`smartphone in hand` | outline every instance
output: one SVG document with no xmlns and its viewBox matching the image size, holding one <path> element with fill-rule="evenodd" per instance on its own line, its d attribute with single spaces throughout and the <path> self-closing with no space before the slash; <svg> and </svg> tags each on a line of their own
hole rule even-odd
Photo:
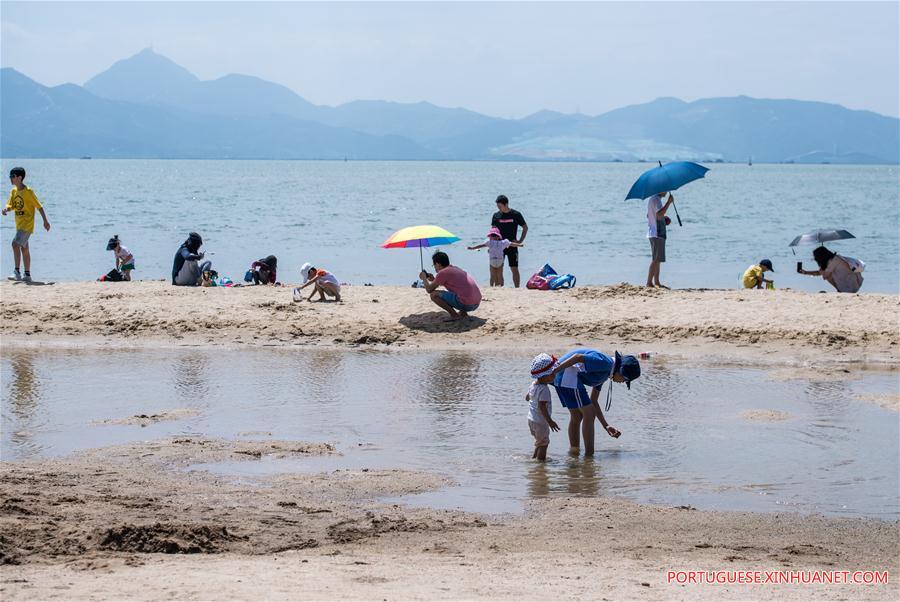
<svg viewBox="0 0 900 602">
<path fill-rule="evenodd" d="M 797 264 L 797 271 L 798 273 L 802 273 L 803 269 L 802 265 L 802 261 L 798 261 Z"/>
</svg>

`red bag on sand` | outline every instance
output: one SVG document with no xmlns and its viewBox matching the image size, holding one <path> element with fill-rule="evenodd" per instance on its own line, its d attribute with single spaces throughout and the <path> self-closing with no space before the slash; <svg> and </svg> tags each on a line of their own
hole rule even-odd
<svg viewBox="0 0 900 602">
<path fill-rule="evenodd" d="M 526 288 L 530 289 L 539 290 L 550 290 L 550 280 L 552 279 L 541 275 L 540 273 L 536 273 L 530 277 L 526 284 Z"/>
</svg>

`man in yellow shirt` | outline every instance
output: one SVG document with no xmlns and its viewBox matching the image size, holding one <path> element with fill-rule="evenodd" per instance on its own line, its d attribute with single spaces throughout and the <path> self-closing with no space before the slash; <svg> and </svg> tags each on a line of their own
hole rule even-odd
<svg viewBox="0 0 900 602">
<path fill-rule="evenodd" d="M 30 266 L 31 262 L 30 252 L 28 240 L 34 230 L 35 209 L 39 211 L 42 217 L 45 230 L 50 231 L 50 224 L 43 208 L 33 191 L 24 185 L 25 169 L 21 167 L 14 167 L 10 172 L 10 179 L 13 186 L 6 207 L 1 211 L 4 216 L 10 211 L 15 211 L 16 234 L 12 242 L 15 266 L 13 279 L 31 282 Z M 24 278 L 20 272 L 20 263 L 24 258 Z"/>
<path fill-rule="evenodd" d="M 755 288 L 759 289 L 763 288 L 764 283 L 774 284 L 772 280 L 764 278 L 763 274 L 768 271 L 774 272 L 773 266 L 771 260 L 767 259 L 763 259 L 758 264 L 752 265 L 747 269 L 743 275 L 742 280 L 744 288 Z"/>
</svg>

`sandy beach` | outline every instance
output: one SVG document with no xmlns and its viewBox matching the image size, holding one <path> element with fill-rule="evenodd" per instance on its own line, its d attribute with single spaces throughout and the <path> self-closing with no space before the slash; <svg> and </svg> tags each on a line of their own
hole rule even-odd
<svg viewBox="0 0 900 602">
<path fill-rule="evenodd" d="M 667 582 L 667 571 L 887 571 L 900 575 L 900 522 L 842 518 L 794 513 L 744 513 L 639 504 L 618 498 L 559 498 L 529 500 L 525 515 L 485 515 L 384 503 L 383 498 L 446 486 L 446 477 L 410 470 L 358 469 L 234 479 L 188 468 L 202 462 L 315 457 L 340 453 L 329 443 L 258 439 L 221 440 L 197 435 L 165 438 L 88 450 L 57 458 L 9 461 L 0 463 L 0 556 L 3 599 L 567 599 L 897 599 L 896 577 L 887 585 L 682 585 Z M 466 321 L 447 323 L 421 290 L 402 287 L 346 286 L 343 303 L 292 303 L 290 288 L 184 289 L 157 282 L 106 284 L 90 282 L 29 286 L 4 282 L 0 287 L 5 312 L 1 332 L 4 350 L 21 347 L 340 346 L 386 346 L 416 349 L 486 349 L 510 346 L 559 350 L 574 344 L 659 351 L 687 358 L 701 356 L 712 361 L 782 366 L 775 379 L 898 368 L 897 295 L 815 295 L 790 291 L 648 290 L 628 285 L 585 287 L 559 293 L 487 289 L 482 307 Z M 187 413 L 111 416 L 106 424 L 140 425 L 182 419 Z M 762 424 L 785 420 L 786 415 L 760 410 L 745 417 Z M 896 397 L 864 400 L 896 410 Z"/>
<path fill-rule="evenodd" d="M 624 284 L 605 287 L 585 287 L 556 292 L 486 288 L 481 306 L 467 320 L 449 323 L 423 290 L 408 287 L 344 286 L 342 303 L 292 302 L 291 287 L 183 288 L 156 281 L 124 283 L 77 282 L 42 286 L 0 282 L 5 314 L 0 332 L 7 342 L 67 342 L 73 345 L 136 345 L 159 344 L 246 345 L 397 345 L 442 348 L 510 343 L 552 347 L 574 343 L 649 346 L 677 346 L 728 355 L 765 355 L 776 349 L 791 350 L 785 360 L 806 357 L 855 361 L 895 362 L 900 355 L 897 316 L 900 300 L 896 295 L 811 294 L 786 290 L 659 290 Z"/>
<path fill-rule="evenodd" d="M 684 585 L 666 583 L 667 570 L 730 571 L 899 570 L 900 526 L 896 522 L 838 519 L 790 514 L 750 514 L 640 505 L 618 499 L 562 499 L 533 503 L 525 516 L 482 516 L 377 503 L 375 497 L 431 489 L 443 483 L 429 475 L 405 471 L 351 470 L 315 475 L 289 475 L 239 482 L 183 469 L 193 463 L 225 458 L 251 462 L 262 456 L 291 456 L 334 453 L 328 446 L 281 441 L 236 442 L 185 437 L 95 450 L 52 461 L 3 463 L 0 532 L 3 599 L 236 599 L 682 599 L 896 599 L 897 583 L 876 586 Z"/>
</svg>

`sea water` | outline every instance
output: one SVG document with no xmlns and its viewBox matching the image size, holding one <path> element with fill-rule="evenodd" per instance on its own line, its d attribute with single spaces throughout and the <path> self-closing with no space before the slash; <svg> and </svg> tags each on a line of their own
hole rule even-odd
<svg viewBox="0 0 900 602">
<path fill-rule="evenodd" d="M 246 459 L 191 467 L 237 478 L 290 472 L 329 471 L 342 468 L 403 468 L 438 473 L 455 481 L 453 486 L 395 502 L 489 512 L 520 512 L 528 500 L 566 496 L 621 497 L 651 503 L 707 509 L 816 512 L 839 515 L 900 519 L 900 417 L 865 398 L 897 394 L 897 372 L 866 370 L 823 372 L 820 376 L 786 381 L 765 366 L 699 364 L 661 356 L 643 362 L 643 375 L 629 390 L 618 384 L 607 419 L 623 433 L 617 440 L 597 429 L 597 455 L 592 459 L 569 457 L 566 430 L 569 418 L 554 396 L 552 412 L 562 431 L 552 434 L 547 464 L 533 462 L 525 396 L 531 353 L 506 349 L 502 353 L 347 350 L 297 348 L 232 350 L 200 348 L 87 351 L 4 348 L 0 361 L 2 428 L 0 452 L 4 461 L 64 455 L 80 449 L 183 435 L 231 438 L 266 438 L 335 443 L 341 455 L 292 459 Z M 184 419 L 141 426 L 103 423 L 178 409 L 193 411 Z"/>
<path fill-rule="evenodd" d="M 560 273 L 575 273 L 579 284 L 644 283 L 649 259 L 645 202 L 623 200 L 632 183 L 650 164 L 458 162 L 380 162 L 160 160 L 1 160 L 3 172 L 22 164 L 28 172 L 27 180 L 45 206 L 53 229 L 44 233 L 38 217 L 32 244 L 36 280 L 93 280 L 113 267 L 113 253 L 105 251 L 106 241 L 116 233 L 136 256 L 136 279 L 170 278 L 173 254 L 190 231 L 199 231 L 217 271 L 239 282 L 251 261 L 274 253 L 279 259 L 279 278 L 290 283 L 300 279 L 299 268 L 305 260 L 335 273 L 343 282 L 410 285 L 420 269 L 417 249 L 384 250 L 379 245 L 400 227 L 437 223 L 463 239 L 442 249 L 450 254 L 451 261 L 488 283 L 487 252 L 466 251 L 465 246 L 484 241 L 499 193 L 509 196 L 510 206 L 522 212 L 530 229 L 520 254 L 523 279 L 548 262 Z M 863 292 L 900 292 L 900 171 L 897 166 L 712 165 L 707 177 L 676 192 L 676 205 L 684 225 L 679 227 L 673 210 L 662 281 L 676 287 L 735 288 L 747 266 L 767 257 L 774 262 L 776 287 L 815 291 L 832 289 L 819 278 L 796 275 L 797 260 L 814 270 L 810 246 L 799 247 L 795 256 L 788 245 L 796 235 L 818 228 L 846 228 L 858 238 L 828 245 L 834 250 L 867 262 Z M 10 244 L 15 229 L 12 215 L 3 217 L 0 237 L 3 271 L 12 271 Z"/>
</svg>

